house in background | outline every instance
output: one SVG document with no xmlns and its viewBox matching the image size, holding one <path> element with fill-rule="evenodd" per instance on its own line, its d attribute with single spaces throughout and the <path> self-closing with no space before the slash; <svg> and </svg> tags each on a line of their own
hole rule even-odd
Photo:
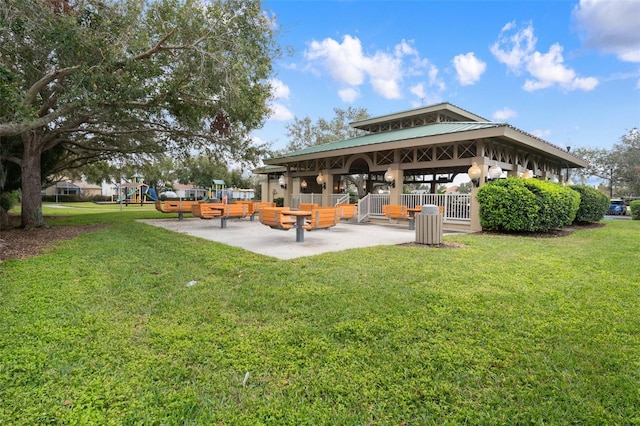
<svg viewBox="0 0 640 426">
<path fill-rule="evenodd" d="M 102 195 L 102 186 L 91 184 L 81 181 L 63 180 L 42 190 L 42 195 L 45 196 L 68 195 L 76 195 L 85 198 L 90 198 Z"/>
</svg>

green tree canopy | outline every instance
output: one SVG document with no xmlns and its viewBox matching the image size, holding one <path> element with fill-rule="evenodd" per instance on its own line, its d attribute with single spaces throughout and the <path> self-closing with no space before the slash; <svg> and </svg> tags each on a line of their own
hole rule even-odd
<svg viewBox="0 0 640 426">
<path fill-rule="evenodd" d="M 338 108 L 334 108 L 335 115 L 330 121 L 323 118 L 318 119 L 315 123 L 308 117 L 300 119 L 296 117 L 293 123 L 285 125 L 289 142 L 284 151 L 288 152 L 297 150 L 312 146 L 343 140 L 364 135 L 366 132 L 350 126 L 350 123 L 370 117 L 368 111 L 364 108 L 358 108 L 350 107 L 345 110 Z M 365 175 L 350 175 L 344 177 L 346 181 L 353 188 L 358 191 L 359 197 L 364 195 L 364 189 Z"/>
<path fill-rule="evenodd" d="M 116 160 L 134 154 L 148 154 L 165 152 L 182 153 L 194 150 L 237 162 L 255 163 L 267 149 L 252 142 L 248 132 L 261 126 L 268 111 L 266 102 L 271 95 L 268 79 L 272 74 L 272 59 L 280 54 L 274 39 L 275 24 L 262 9 L 258 0 L 116 0 L 1 0 L 0 5 L 0 89 L 3 99 L 0 109 L 1 161 L 20 165 L 22 192 L 22 224 L 26 227 L 43 225 L 40 196 L 42 154 L 58 147 L 65 152 L 56 166 L 65 170 L 103 159 Z"/>
<path fill-rule="evenodd" d="M 211 186 L 214 179 L 219 180 L 224 180 L 227 187 L 248 188 L 252 186 L 250 180 L 242 176 L 242 170 L 236 169 L 229 170 L 226 163 L 216 160 L 206 156 L 198 156 L 198 157 L 186 159 L 179 162 L 176 173 L 179 182 L 184 184 L 191 183 L 198 185 L 200 187 L 207 188 Z"/>
<path fill-rule="evenodd" d="M 338 141 L 364 135 L 364 131 L 354 128 L 349 125 L 352 122 L 367 118 L 369 115 L 365 108 L 359 108 L 349 107 L 345 110 L 338 108 L 334 108 L 335 115 L 330 121 L 320 117 L 315 123 L 309 117 L 299 118 L 294 118 L 294 122 L 285 125 L 289 142 L 285 150 L 288 152 L 326 143 Z"/>
<path fill-rule="evenodd" d="M 633 128 L 620 138 L 620 142 L 614 145 L 612 149 L 594 148 L 578 148 L 574 152 L 589 162 L 589 166 L 583 170 L 577 172 L 585 181 L 587 177 L 595 176 L 607 181 L 611 197 L 615 191 L 619 195 L 631 195 L 640 196 L 640 132 L 637 128 Z"/>
</svg>

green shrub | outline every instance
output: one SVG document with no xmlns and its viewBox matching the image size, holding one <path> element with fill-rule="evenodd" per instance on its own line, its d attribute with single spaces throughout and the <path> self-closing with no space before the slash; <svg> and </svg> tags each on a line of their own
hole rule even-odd
<svg viewBox="0 0 640 426">
<path fill-rule="evenodd" d="M 274 198 L 273 201 L 276 205 L 278 207 L 283 207 L 284 205 L 284 198 L 282 197 L 278 197 L 280 198 Z"/>
<path fill-rule="evenodd" d="M 2 192 L 4 193 L 0 193 L 0 207 L 6 211 L 8 212 L 18 201 L 18 197 L 17 192 Z"/>
<path fill-rule="evenodd" d="M 483 229 L 505 231 L 530 232 L 543 232 L 569 225 L 573 223 L 580 204 L 580 197 L 579 193 L 569 188 L 550 182 L 531 179 L 508 178 L 489 183 L 478 190 L 477 198 L 480 205 L 480 221 Z"/>
<path fill-rule="evenodd" d="M 590 223 L 602 220 L 607 212 L 609 207 L 609 198 L 604 194 L 592 187 L 585 185 L 575 185 L 570 188 L 580 193 L 580 205 L 574 221 L 576 223 Z"/>
<path fill-rule="evenodd" d="M 509 178 L 494 181 L 481 187 L 478 191 L 477 198 L 479 205 L 480 222 L 483 229 L 502 231 L 518 231 L 531 232 L 535 231 L 536 219 L 539 209 L 534 194 L 525 188 L 523 179 Z"/>
<path fill-rule="evenodd" d="M 634 200 L 636 201 L 631 201 L 630 205 L 631 209 L 631 216 L 633 220 L 640 220 L 640 200 Z"/>
<path fill-rule="evenodd" d="M 537 219 L 537 231 L 544 232 L 572 224 L 580 203 L 580 194 L 569 188 L 556 183 L 534 179 L 524 179 L 524 186 L 536 195 L 536 199 L 539 205 L 540 209 Z"/>
</svg>

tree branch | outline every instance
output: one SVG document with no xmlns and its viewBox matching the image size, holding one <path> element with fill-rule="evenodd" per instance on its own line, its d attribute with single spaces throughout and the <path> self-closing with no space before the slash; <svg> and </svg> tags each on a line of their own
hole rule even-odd
<svg viewBox="0 0 640 426">
<path fill-rule="evenodd" d="M 0 155 L 0 159 L 1 161 L 5 161 L 13 163 L 21 167 L 22 161 L 23 160 L 17 157 L 5 155 Z"/>
<path fill-rule="evenodd" d="M 60 117 L 65 115 L 74 109 L 74 105 L 69 104 L 61 108 L 46 115 L 29 122 L 21 123 L 16 123 L 0 124 L 0 137 L 4 137 L 15 136 L 28 131 L 43 127 Z"/>
<path fill-rule="evenodd" d="M 81 68 L 77 64 L 76 66 L 65 68 L 59 70 L 55 70 L 43 76 L 42 78 L 32 85 L 26 93 L 23 103 L 25 105 L 29 105 L 33 102 L 40 91 L 44 88 L 50 83 L 55 80 L 63 78 L 71 74 Z"/>
<path fill-rule="evenodd" d="M 175 33 L 176 29 L 173 29 L 167 33 L 164 37 L 160 39 L 156 45 L 150 49 L 140 54 L 133 57 L 133 60 L 136 61 L 146 59 L 157 53 L 162 50 L 164 50 L 163 45 L 169 37 Z"/>
</svg>

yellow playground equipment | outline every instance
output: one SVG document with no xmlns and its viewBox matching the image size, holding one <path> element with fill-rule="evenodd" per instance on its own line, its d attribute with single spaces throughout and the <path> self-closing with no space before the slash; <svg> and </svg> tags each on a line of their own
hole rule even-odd
<svg viewBox="0 0 640 426">
<path fill-rule="evenodd" d="M 146 201 L 157 201 L 158 199 L 154 189 L 149 187 L 148 185 L 144 183 L 144 176 L 140 174 L 135 174 L 130 177 L 131 182 L 118 184 L 115 187 L 114 195 L 115 199 L 111 199 L 117 203 L 132 204 L 138 203 L 142 204 Z"/>
</svg>

